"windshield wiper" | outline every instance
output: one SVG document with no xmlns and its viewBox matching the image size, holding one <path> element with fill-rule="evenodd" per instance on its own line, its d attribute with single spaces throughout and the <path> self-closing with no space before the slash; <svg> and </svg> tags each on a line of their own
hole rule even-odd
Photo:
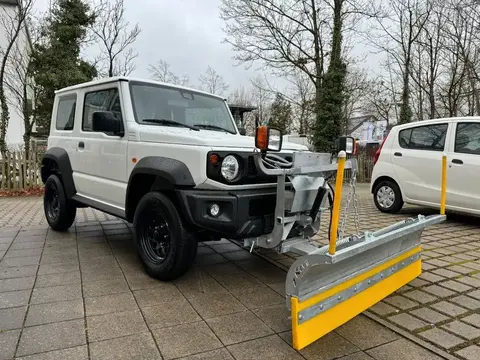
<svg viewBox="0 0 480 360">
<path fill-rule="evenodd" d="M 222 127 L 216 125 L 204 124 L 194 124 L 195 127 L 200 128 L 206 129 L 217 130 L 223 131 L 233 134 L 235 133 L 231 131 Z"/>
<path fill-rule="evenodd" d="M 173 120 L 169 119 L 160 119 L 152 118 L 148 118 L 146 119 L 142 119 L 143 122 L 148 122 L 160 124 L 164 125 L 179 126 L 189 128 L 196 131 L 199 131 L 199 128 Z"/>
</svg>

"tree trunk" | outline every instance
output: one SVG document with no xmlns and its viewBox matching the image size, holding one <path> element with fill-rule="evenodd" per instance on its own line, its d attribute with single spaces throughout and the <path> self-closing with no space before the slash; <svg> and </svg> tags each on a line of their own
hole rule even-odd
<svg viewBox="0 0 480 360">
<path fill-rule="evenodd" d="M 25 152 L 25 156 L 27 160 L 29 160 L 30 150 L 30 141 L 31 137 L 30 132 L 25 132 L 25 134 L 23 136 Z"/>
<path fill-rule="evenodd" d="M 7 150 L 6 137 L 6 133 L 8 128 L 9 118 L 9 110 L 8 106 L 5 92 L 4 88 L 0 83 L 0 106 L 1 110 L 0 119 L 0 153 L 2 154 L 2 158 L 5 159 L 5 157 Z"/>
<path fill-rule="evenodd" d="M 470 61 L 471 60 L 467 60 L 466 66 L 467 66 L 468 77 L 472 91 L 475 102 L 476 113 L 478 117 L 479 115 L 480 117 L 480 95 L 478 90 L 476 86 L 474 77 L 472 73 L 472 65 Z"/>
<path fill-rule="evenodd" d="M 403 83 L 402 96 L 401 105 L 399 118 L 399 124 L 403 124 L 411 122 L 412 118 L 412 111 L 410 105 L 410 96 L 409 81 L 410 71 L 409 73 L 410 62 L 408 58 L 405 64 Z"/>
</svg>

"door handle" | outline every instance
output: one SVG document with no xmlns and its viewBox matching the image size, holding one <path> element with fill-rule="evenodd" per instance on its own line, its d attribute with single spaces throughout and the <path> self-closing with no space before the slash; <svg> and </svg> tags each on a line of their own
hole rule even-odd
<svg viewBox="0 0 480 360">
<path fill-rule="evenodd" d="M 452 159 L 452 163 L 459 164 L 463 164 L 463 161 L 459 159 Z"/>
<path fill-rule="evenodd" d="M 401 157 L 402 155 L 403 154 L 399 152 L 395 152 L 394 155 L 395 156 Z"/>
<path fill-rule="evenodd" d="M 84 147 L 84 143 L 85 142 L 81 141 L 78 143 L 78 147 L 81 149 L 85 148 Z"/>
</svg>

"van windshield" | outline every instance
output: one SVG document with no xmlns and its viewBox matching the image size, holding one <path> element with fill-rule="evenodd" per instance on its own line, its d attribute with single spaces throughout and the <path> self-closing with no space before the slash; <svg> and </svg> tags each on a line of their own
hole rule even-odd
<svg viewBox="0 0 480 360">
<path fill-rule="evenodd" d="M 172 88 L 159 85 L 144 83 L 135 83 L 131 82 L 130 87 L 134 113 L 136 122 L 142 124 L 165 126 L 175 126 L 174 122 L 186 125 L 188 127 L 196 127 L 203 129 L 218 131 L 224 131 L 235 134 L 236 130 L 232 119 L 225 101 L 215 97 L 187 90 Z"/>
</svg>

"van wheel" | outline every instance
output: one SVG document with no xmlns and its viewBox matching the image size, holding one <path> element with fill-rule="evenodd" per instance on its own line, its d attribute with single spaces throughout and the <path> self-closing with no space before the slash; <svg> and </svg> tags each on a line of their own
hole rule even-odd
<svg viewBox="0 0 480 360">
<path fill-rule="evenodd" d="M 48 178 L 45 184 L 43 201 L 44 203 L 44 211 L 47 222 L 52 229 L 56 231 L 67 231 L 72 225 L 76 216 L 76 207 L 72 202 L 67 199 L 62 182 L 57 175 L 53 174 L 48 177 Z"/>
<path fill-rule="evenodd" d="M 402 195 L 398 186 L 394 181 L 384 180 L 379 183 L 375 188 L 373 194 L 374 202 L 378 210 L 382 212 L 389 213 L 396 213 L 401 210 L 403 206 L 403 202 Z"/>
<path fill-rule="evenodd" d="M 158 279 L 167 281 L 176 279 L 185 273 L 193 262 L 195 257 L 198 244 L 189 231 L 187 231 L 179 214 L 171 200 L 163 194 L 156 192 L 149 192 L 140 201 L 135 212 L 133 224 L 134 224 L 134 238 L 138 253 L 147 272 L 151 276 Z"/>
</svg>

